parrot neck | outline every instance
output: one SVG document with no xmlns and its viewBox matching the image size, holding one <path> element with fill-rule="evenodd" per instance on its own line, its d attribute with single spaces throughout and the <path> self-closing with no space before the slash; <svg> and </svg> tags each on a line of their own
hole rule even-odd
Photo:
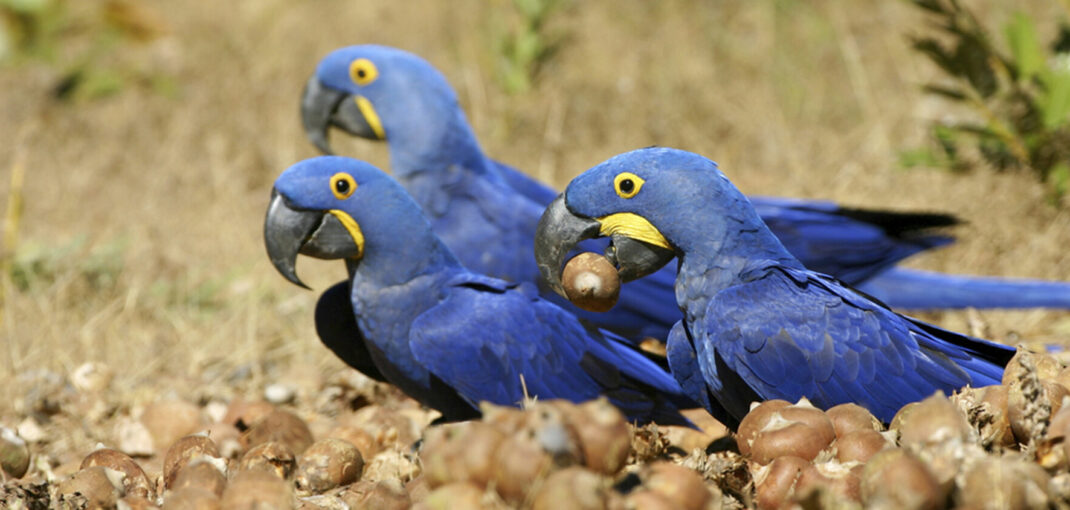
<svg viewBox="0 0 1070 510">
<path fill-rule="evenodd" d="M 675 292 L 678 304 L 691 319 L 693 315 L 703 315 L 707 304 L 718 292 L 746 281 L 748 275 L 756 268 L 772 264 L 790 267 L 803 268 L 802 264 L 784 248 L 782 244 L 760 220 L 752 208 L 733 208 L 737 213 L 733 218 L 717 212 L 721 218 L 695 219 L 691 225 L 720 225 L 721 231 L 712 233 L 707 230 L 705 235 L 688 236 L 696 241 L 677 246 L 682 253 L 679 271 L 675 285 Z M 742 210 L 742 218 L 738 212 Z"/>
<path fill-rule="evenodd" d="M 462 267 L 450 250 L 427 228 L 423 235 L 406 234 L 405 230 L 399 229 L 395 236 L 395 244 L 401 239 L 406 248 L 402 250 L 374 250 L 369 247 L 353 271 L 353 281 L 355 288 L 358 284 L 381 288 L 405 285 L 420 277 L 455 271 Z"/>
<path fill-rule="evenodd" d="M 455 256 L 433 231 L 432 226 L 411 196 L 393 182 L 384 181 L 385 185 L 374 190 L 378 195 L 377 205 L 381 215 L 389 216 L 391 221 L 362 221 L 359 209 L 350 212 L 364 228 L 365 245 L 361 259 L 357 261 L 352 275 L 354 286 L 359 283 L 381 288 L 403 285 L 418 277 L 461 267 Z"/>
<path fill-rule="evenodd" d="M 363 261 L 353 270 L 352 288 L 350 298 L 358 325 L 363 335 L 372 359 L 388 380 L 407 394 L 430 406 L 426 389 L 430 386 L 430 373 L 416 362 L 409 341 L 411 327 L 416 318 L 442 301 L 443 275 L 432 272 L 422 275 L 415 276 L 400 284 L 386 285 L 372 279 Z"/>
<path fill-rule="evenodd" d="M 406 235 L 406 249 L 376 254 L 369 250 L 361 261 L 349 261 L 352 286 L 350 298 L 358 325 L 369 347 L 369 353 L 386 378 L 407 394 L 430 406 L 435 406 L 434 394 L 428 392 L 431 382 L 429 372 L 416 361 L 409 342 L 412 324 L 422 314 L 442 302 L 448 281 L 455 272 L 462 270 L 450 252 L 427 230 L 428 237 L 419 242 Z"/>
<path fill-rule="evenodd" d="M 444 180 L 459 169 L 469 172 L 482 174 L 493 172 L 459 106 L 448 116 L 453 117 L 445 121 L 421 121 L 418 126 L 413 126 L 390 134 L 389 139 L 392 171 L 396 178 L 408 186 L 408 181 L 420 174 L 425 174 Z"/>
</svg>

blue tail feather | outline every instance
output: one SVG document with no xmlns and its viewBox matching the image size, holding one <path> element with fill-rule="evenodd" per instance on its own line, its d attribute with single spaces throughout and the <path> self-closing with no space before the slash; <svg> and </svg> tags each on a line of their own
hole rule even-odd
<svg viewBox="0 0 1070 510">
<path fill-rule="evenodd" d="M 860 290 L 882 301 L 893 308 L 919 310 L 959 308 L 1070 308 L 1070 283 L 1024 279 L 955 275 L 916 270 L 896 267 L 885 272 L 857 286 Z"/>
</svg>

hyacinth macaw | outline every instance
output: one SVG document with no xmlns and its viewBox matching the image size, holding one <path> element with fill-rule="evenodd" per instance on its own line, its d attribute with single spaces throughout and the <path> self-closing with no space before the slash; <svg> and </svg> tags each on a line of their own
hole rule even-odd
<svg viewBox="0 0 1070 510">
<path fill-rule="evenodd" d="M 535 265 L 530 255 L 533 229 L 538 216 L 558 192 L 484 155 L 458 103 L 456 94 L 439 71 L 416 55 L 390 47 L 363 45 L 337 49 L 322 59 L 306 85 L 301 104 L 302 121 L 309 139 L 322 151 L 329 154 L 328 129 L 333 126 L 353 135 L 388 142 L 392 172 L 424 208 L 440 236 L 469 269 L 512 281 L 537 281 Z M 915 253 L 951 243 L 951 237 L 931 234 L 931 228 L 955 225 L 955 217 L 939 214 L 919 214 L 845 208 L 829 202 L 763 197 L 750 197 L 765 222 L 797 259 L 810 269 L 832 275 L 899 309 L 1070 307 L 1070 285 L 1059 282 L 958 276 L 892 267 Z M 571 309 L 587 320 L 636 338 L 646 335 L 662 339 L 679 316 L 671 300 L 673 273 L 670 269 L 636 283 L 622 294 L 619 304 L 611 313 L 598 317 Z"/>
<path fill-rule="evenodd" d="M 501 405 L 518 405 L 526 395 L 544 399 L 561 398 L 578 402 L 604 395 L 632 421 L 687 425 L 676 405 L 698 406 L 685 396 L 672 376 L 621 338 L 583 325 L 574 315 L 541 298 L 530 283 L 512 283 L 468 271 L 436 235 L 418 205 L 395 180 L 369 164 L 344 157 L 324 156 L 297 163 L 277 178 L 263 229 L 269 258 L 283 276 L 302 287 L 294 268 L 299 253 L 322 259 L 344 259 L 350 273 L 347 315 L 327 309 L 316 311 L 355 318 L 355 322 L 341 329 L 356 328 L 360 336 L 347 335 L 348 349 L 331 348 L 346 361 L 370 362 L 378 375 L 422 403 L 441 412 L 447 421 L 477 417 L 481 400 Z M 346 286 L 335 286 L 328 293 L 346 293 Z M 321 330 L 320 334 L 335 339 L 338 332 Z"/>
<path fill-rule="evenodd" d="M 822 408 L 855 401 L 887 423 L 904 404 L 922 399 L 939 390 L 949 393 L 964 386 L 999 385 L 1004 367 L 1014 353 L 1013 348 L 954 333 L 899 314 L 832 277 L 808 269 L 775 237 L 746 197 L 735 188 L 713 162 L 696 154 L 673 149 L 647 148 L 619 155 L 577 176 L 546 211 L 538 228 L 535 254 L 543 274 L 554 289 L 561 293 L 561 268 L 566 254 L 582 239 L 610 235 L 616 245 L 630 246 L 615 253 L 621 275 L 648 275 L 675 257 L 680 259 L 674 293 L 685 318 L 673 326 L 667 345 L 670 368 L 683 388 L 726 425 L 733 426 L 748 412 L 750 402 L 777 398 L 794 401 L 804 396 Z"/>
</svg>

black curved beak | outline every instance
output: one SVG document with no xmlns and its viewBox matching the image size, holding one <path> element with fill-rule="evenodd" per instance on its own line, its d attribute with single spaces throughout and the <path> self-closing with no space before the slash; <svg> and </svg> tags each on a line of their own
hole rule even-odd
<svg viewBox="0 0 1070 510">
<path fill-rule="evenodd" d="M 595 220 L 575 215 L 567 209 L 563 193 L 551 202 L 541 217 L 537 227 L 534 243 L 536 262 L 542 277 L 556 293 L 567 298 L 562 283 L 562 275 L 565 256 L 576 248 L 577 244 L 583 240 L 598 237 L 601 225 Z"/>
<path fill-rule="evenodd" d="M 622 235 L 614 234 L 611 238 L 613 243 L 606 249 L 606 255 L 618 268 L 618 274 L 622 282 L 628 282 L 641 278 L 659 270 L 676 256 L 675 251 Z"/>
<path fill-rule="evenodd" d="M 333 154 L 329 141 L 328 131 L 332 125 L 352 135 L 370 139 L 379 139 L 379 138 L 358 107 L 352 95 L 327 87 L 314 74 L 306 83 L 302 94 L 301 105 L 301 119 L 307 138 L 324 154 Z"/>
<path fill-rule="evenodd" d="M 296 274 L 296 261 L 298 253 L 322 259 L 357 258 L 361 256 L 361 248 L 347 229 L 335 215 L 322 211 L 293 209 L 281 194 L 273 190 L 264 225 L 264 239 L 269 258 L 276 269 L 288 280 L 298 286 L 308 288 Z"/>
<path fill-rule="evenodd" d="M 598 220 L 577 215 L 568 209 L 562 193 L 545 210 L 537 227 L 534 245 L 536 261 L 543 279 L 561 296 L 566 297 L 562 283 L 562 275 L 565 258 L 583 240 L 601 237 L 602 224 Z M 612 234 L 612 243 L 606 250 L 606 256 L 618 267 L 618 274 L 623 282 L 631 281 L 655 272 L 675 257 L 675 251 L 631 238 L 621 234 Z"/>
</svg>

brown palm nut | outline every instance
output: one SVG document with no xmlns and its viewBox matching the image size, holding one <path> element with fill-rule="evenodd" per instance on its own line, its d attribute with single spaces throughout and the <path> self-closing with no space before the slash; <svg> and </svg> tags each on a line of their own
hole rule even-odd
<svg viewBox="0 0 1070 510">
<path fill-rule="evenodd" d="M 288 446 L 279 442 L 269 441 L 253 447 L 243 455 L 239 463 L 239 471 L 259 471 L 271 474 L 281 479 L 289 479 L 297 467 L 296 458 Z"/>
<path fill-rule="evenodd" d="M 869 507 L 936 510 L 945 506 L 947 496 L 925 464 L 904 449 L 896 448 L 883 450 L 872 457 L 862 470 L 860 489 L 863 504 Z"/>
<path fill-rule="evenodd" d="M 583 463 L 583 453 L 579 435 L 573 427 L 568 415 L 576 412 L 576 404 L 560 400 L 549 400 L 547 401 L 535 401 L 526 405 L 525 418 L 522 428 L 534 433 L 534 437 L 546 452 L 552 456 L 555 466 L 560 467 Z"/>
<path fill-rule="evenodd" d="M 241 444 L 247 449 L 265 442 L 272 441 L 283 443 L 295 454 L 301 454 L 313 441 L 312 434 L 306 423 L 301 418 L 286 410 L 276 409 L 253 424 L 241 434 Z"/>
<path fill-rule="evenodd" d="M 164 498 L 162 510 L 222 510 L 221 501 L 219 496 L 213 492 L 202 488 L 194 487 L 184 487 L 168 491 Z"/>
<path fill-rule="evenodd" d="M 199 457 L 219 457 L 219 452 L 214 442 L 208 437 L 201 435 L 190 435 L 181 438 L 174 442 L 168 449 L 164 457 L 163 470 L 164 486 L 170 488 L 176 476 L 192 460 Z"/>
<path fill-rule="evenodd" d="M 900 431 L 902 422 L 912 414 L 920 402 L 912 402 L 905 405 L 898 410 L 891 421 L 888 428 L 889 430 Z"/>
<path fill-rule="evenodd" d="M 921 447 L 951 439 L 965 439 L 969 436 L 971 428 L 965 417 L 954 404 L 941 393 L 937 393 L 918 403 L 907 413 L 902 416 L 898 424 L 899 442 L 901 446 Z"/>
<path fill-rule="evenodd" d="M 366 406 L 347 416 L 343 423 L 361 428 L 372 434 L 380 446 L 391 447 L 396 444 L 412 444 L 420 438 L 422 427 L 418 426 L 411 415 L 397 410 L 373 404 Z"/>
<path fill-rule="evenodd" d="M 1055 377 L 1054 381 L 1062 385 L 1070 391 L 1070 367 L 1066 367 L 1061 369 Z"/>
<path fill-rule="evenodd" d="M 1000 458 L 986 458 L 972 465 L 967 472 L 957 498 L 960 506 L 966 508 L 995 508 L 1013 510 L 1023 510 L 1039 508 L 1048 508 L 1052 502 L 1048 492 L 1049 476 L 1041 467 L 1035 464 L 1007 457 Z"/>
<path fill-rule="evenodd" d="M 569 301 L 582 309 L 594 312 L 605 312 L 611 309 L 616 303 L 619 297 L 620 287 L 620 280 L 616 267 L 603 255 L 591 252 L 585 252 L 579 254 L 568 261 L 565 266 L 562 273 L 562 284 Z"/>
<path fill-rule="evenodd" d="M 994 385 L 982 388 L 981 403 L 989 418 L 981 425 L 980 433 L 983 444 L 988 444 L 1005 447 L 1013 447 L 1016 443 L 1010 423 L 1008 404 L 1008 387 L 1000 385 Z"/>
<path fill-rule="evenodd" d="M 759 464 L 767 464 L 777 457 L 784 455 L 796 456 L 809 460 L 813 459 L 835 439 L 835 430 L 831 421 L 821 410 L 814 407 L 807 402 L 784 407 L 774 412 L 770 420 L 758 432 L 751 445 L 751 459 Z"/>
<path fill-rule="evenodd" d="M 518 408 L 510 406 L 499 406 L 484 402 L 480 404 L 480 409 L 482 416 L 482 422 L 489 424 L 495 427 L 503 433 L 509 435 L 520 429 L 525 423 L 528 418 L 526 413 L 522 410 Z"/>
<path fill-rule="evenodd" d="M 412 500 L 395 478 L 376 482 L 366 480 L 357 482 L 347 487 L 340 495 L 343 502 L 353 509 L 408 510 L 412 505 Z"/>
<path fill-rule="evenodd" d="M 221 502 L 221 507 L 225 509 L 252 508 L 291 508 L 295 502 L 291 484 L 271 473 L 253 470 L 254 471 L 239 471 L 229 483 L 224 491 Z"/>
<path fill-rule="evenodd" d="M 364 459 L 370 459 L 376 455 L 380 450 L 380 446 L 373 435 L 361 428 L 350 425 L 342 424 L 336 426 L 327 433 L 326 437 L 339 439 L 347 441 L 357 447 Z"/>
<path fill-rule="evenodd" d="M 1040 415 L 1054 416 L 1061 408 L 1064 397 L 1070 396 L 1070 392 L 1060 384 L 1047 380 L 1040 380 L 1039 394 L 1031 392 L 1028 381 L 1013 381 L 1008 385 L 1007 396 L 1008 418 L 1015 439 L 1022 444 L 1028 444 L 1040 430 L 1038 422 L 1043 420 Z M 1044 406 L 1047 410 L 1040 410 Z"/>
<path fill-rule="evenodd" d="M 427 479 L 429 487 L 433 488 L 453 482 L 471 482 L 480 486 L 485 486 L 493 476 L 495 454 L 506 435 L 492 425 L 481 422 L 463 422 L 428 428 L 420 455 L 423 462 L 423 472 Z"/>
<path fill-rule="evenodd" d="M 792 404 L 784 400 L 769 400 L 751 408 L 750 412 L 744 417 L 739 426 L 736 435 L 737 446 L 741 454 L 745 456 L 749 456 L 751 452 L 751 446 L 759 431 L 767 425 L 769 421 L 773 419 L 774 413 L 782 408 L 790 406 Z"/>
<path fill-rule="evenodd" d="M 838 437 L 853 431 L 862 429 L 882 431 L 882 424 L 869 410 L 859 405 L 852 403 L 845 403 L 833 407 L 824 412 L 831 421 Z"/>
<path fill-rule="evenodd" d="M 547 477 L 534 492 L 532 504 L 533 510 L 600 510 L 605 508 L 608 482 L 599 475 L 579 466 L 572 466 L 556 472 Z"/>
<path fill-rule="evenodd" d="M 128 495 L 119 500 L 117 507 L 122 510 L 154 510 L 160 508 L 146 497 Z"/>
<path fill-rule="evenodd" d="M 626 419 L 619 409 L 611 404 L 605 397 L 575 405 L 568 403 L 565 409 L 568 424 L 577 434 L 583 455 L 585 466 L 597 473 L 608 475 L 616 474 L 623 468 L 629 456 L 632 437 L 632 431 Z"/>
<path fill-rule="evenodd" d="M 437 488 L 430 492 L 425 500 L 417 504 L 414 508 L 425 508 L 429 510 L 479 510 L 485 508 L 483 504 L 484 489 L 472 483 L 466 482 L 454 482 Z"/>
<path fill-rule="evenodd" d="M 871 429 L 860 428 L 835 439 L 834 446 L 836 450 L 837 460 L 843 463 L 857 462 L 865 464 L 876 453 L 887 447 L 893 446 L 881 433 Z"/>
<path fill-rule="evenodd" d="M 204 424 L 199 407 L 191 403 L 177 400 L 156 401 L 145 408 L 140 418 L 141 423 L 146 427 L 152 437 L 155 448 L 160 451 L 184 436 L 192 434 L 202 428 Z"/>
<path fill-rule="evenodd" d="M 241 433 L 236 426 L 220 422 L 210 424 L 205 428 L 204 434 L 215 442 L 220 453 L 223 458 L 233 459 L 238 458 L 243 451 L 240 441 Z"/>
<path fill-rule="evenodd" d="M 65 499 L 71 501 L 75 501 L 80 497 L 85 499 L 86 508 L 114 508 L 122 494 L 122 483 L 123 473 L 103 466 L 92 466 L 78 471 L 58 485 L 57 493 Z"/>
<path fill-rule="evenodd" d="M 1056 380 L 1059 374 L 1064 368 L 1060 362 L 1051 355 L 1044 353 L 1035 353 L 1025 349 L 1019 349 L 1005 367 L 1001 382 L 1004 385 L 1008 385 L 1012 382 L 1024 378 L 1028 366 L 1032 366 L 1040 380 Z"/>
<path fill-rule="evenodd" d="M 522 429 L 505 438 L 494 456 L 495 465 L 493 476 L 496 489 L 503 499 L 512 502 L 522 501 L 531 487 L 539 480 L 546 476 L 554 467 L 553 457 L 544 450 L 535 436 L 535 431 L 528 429 Z"/>
<path fill-rule="evenodd" d="M 755 502 L 758 508 L 767 509 L 776 509 L 790 502 L 796 482 L 803 471 L 811 466 L 810 461 L 795 456 L 782 456 L 773 460 L 770 464 L 759 469 L 755 477 Z"/>
<path fill-rule="evenodd" d="M 316 494 L 338 487 L 351 484 L 360 478 L 364 466 L 364 462 L 360 452 L 354 445 L 343 440 L 327 438 L 313 443 L 298 457 L 295 481 L 298 488 Z"/>
<path fill-rule="evenodd" d="M 796 482 L 794 494 L 796 500 L 807 499 L 815 491 L 823 491 L 840 500 L 860 501 L 860 481 L 859 474 L 840 462 L 832 461 L 809 465 L 801 472 Z"/>
<path fill-rule="evenodd" d="M 1064 469 L 1070 466 L 1070 407 L 1062 407 L 1051 419 L 1044 437 L 1037 446 L 1036 456 L 1039 465 L 1049 470 Z"/>
<path fill-rule="evenodd" d="M 420 475 L 408 481 L 404 487 L 405 491 L 413 501 L 422 501 L 432 489 L 425 472 Z"/>
<path fill-rule="evenodd" d="M 241 431 L 245 430 L 268 415 L 276 409 L 274 405 L 265 401 L 247 401 L 239 397 L 232 400 L 225 413 L 222 422 L 236 427 Z"/>
<path fill-rule="evenodd" d="M 637 489 L 629 493 L 625 499 L 625 508 L 639 510 L 674 510 L 678 508 L 675 502 L 668 498 L 663 493 L 645 489 Z"/>
<path fill-rule="evenodd" d="M 701 475 L 691 469 L 665 461 L 657 461 L 645 467 L 641 472 L 642 485 L 646 488 L 662 494 L 674 503 L 679 509 L 694 510 L 704 509 L 714 496 L 706 485 Z"/>
<path fill-rule="evenodd" d="M 192 461 L 178 473 L 172 484 L 171 489 L 176 490 L 181 488 L 192 487 L 206 490 L 213 493 L 218 497 L 222 495 L 226 485 L 226 475 L 220 468 L 223 461 L 204 458 L 199 458 Z"/>
<path fill-rule="evenodd" d="M 83 459 L 79 469 L 95 466 L 102 466 L 124 473 L 123 483 L 124 494 L 148 498 L 152 496 L 152 485 L 141 466 L 129 456 L 116 450 L 105 448 L 101 448 L 91 453 Z"/>
<path fill-rule="evenodd" d="M 0 431 L 0 469 L 2 469 L 4 475 L 16 478 L 21 478 L 28 470 L 30 463 L 30 452 L 26 441 L 21 438 L 11 429 L 3 428 Z"/>
</svg>

